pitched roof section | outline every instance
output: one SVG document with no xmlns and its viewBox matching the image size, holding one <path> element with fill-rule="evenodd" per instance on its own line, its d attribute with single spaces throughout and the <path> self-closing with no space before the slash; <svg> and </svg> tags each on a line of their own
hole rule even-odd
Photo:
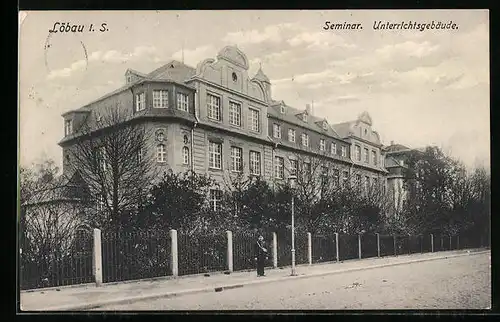
<svg viewBox="0 0 500 322">
<path fill-rule="evenodd" d="M 385 148 L 386 152 L 391 153 L 406 151 L 410 150 L 410 148 L 400 144 L 391 144 Z"/>
<path fill-rule="evenodd" d="M 170 80 L 178 82 L 183 83 L 190 78 L 195 75 L 196 69 L 181 62 L 173 60 L 168 63 L 158 68 L 150 73 L 146 75 L 147 79 L 156 80 Z"/>
<path fill-rule="evenodd" d="M 351 122 L 346 122 L 334 124 L 332 126 L 341 138 L 345 138 L 352 134 L 352 126 L 355 121 L 349 121 Z"/>
<path fill-rule="evenodd" d="M 263 72 L 261 68 L 260 67 L 256 74 L 253 78 L 253 79 L 268 83 L 270 84 L 270 81 L 268 77 Z"/>
<path fill-rule="evenodd" d="M 333 128 L 329 124 L 326 131 L 322 127 L 322 122 L 326 119 L 318 117 L 312 115 L 308 113 L 307 122 L 305 122 L 297 116 L 305 112 L 305 110 L 300 110 L 289 106 L 285 104 L 281 101 L 271 101 L 271 107 L 267 112 L 274 118 L 282 120 L 288 123 L 296 125 L 300 127 L 306 128 L 335 138 L 339 138 L 339 136 Z M 285 113 L 281 113 L 280 108 L 281 104 L 283 104 L 286 106 Z"/>
</svg>

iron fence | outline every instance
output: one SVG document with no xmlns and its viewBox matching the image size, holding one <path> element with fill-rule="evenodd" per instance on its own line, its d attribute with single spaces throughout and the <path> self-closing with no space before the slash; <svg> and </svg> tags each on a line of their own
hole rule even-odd
<svg viewBox="0 0 500 322">
<path fill-rule="evenodd" d="M 233 234 L 233 270 L 235 271 L 251 269 L 255 269 L 256 267 L 255 257 L 256 249 L 256 244 L 259 234 L 255 232 L 238 232 Z M 273 254 L 272 245 L 272 233 L 268 233 L 266 234 L 261 234 L 264 238 L 265 246 L 268 252 L 268 259 L 265 266 L 268 267 L 272 266 L 272 258 Z"/>
<path fill-rule="evenodd" d="M 423 252 L 422 241 L 422 236 L 416 235 L 418 236 L 413 236 L 413 235 L 408 237 L 408 251 L 410 254 L 421 253 Z"/>
<path fill-rule="evenodd" d="M 23 290 L 50 287 L 54 287 L 78 284 L 89 283 L 93 282 L 92 262 L 93 246 L 93 238 L 88 232 L 83 232 L 67 238 L 70 239 L 53 243 L 38 242 L 26 236 L 21 240 L 20 247 L 20 272 L 19 270 L 20 288 Z"/>
<path fill-rule="evenodd" d="M 342 261 L 352 259 L 359 258 L 358 237 L 358 235 L 353 235 L 339 234 L 338 241 L 339 239 L 339 260 Z"/>
<path fill-rule="evenodd" d="M 135 232 L 131 233 L 115 232 L 103 232 L 101 236 L 102 246 L 102 259 L 103 282 L 115 282 L 165 276 L 169 275 L 171 271 L 170 254 L 170 237 L 168 232 L 158 231 L 153 232 Z"/>
<path fill-rule="evenodd" d="M 179 233 L 178 236 L 178 261 L 179 275 L 199 274 L 219 271 L 223 271 L 227 269 L 227 238 L 225 234 L 213 234 L 195 235 Z"/>
<path fill-rule="evenodd" d="M 378 257 L 377 235 L 373 234 L 364 234 L 362 235 L 361 236 L 361 250 L 362 258 Z"/>
<path fill-rule="evenodd" d="M 422 238 L 422 251 L 423 253 L 430 252 L 432 251 L 432 247 L 431 240 L 432 235 L 423 235 Z"/>
<path fill-rule="evenodd" d="M 312 259 L 313 263 L 325 262 L 334 261 L 337 259 L 336 250 L 336 240 L 335 235 L 312 235 Z"/>
<path fill-rule="evenodd" d="M 397 235 L 395 236 L 396 242 L 396 247 L 395 254 L 398 255 L 405 255 L 410 253 L 409 236 L 401 235 Z"/>
<path fill-rule="evenodd" d="M 379 235 L 380 247 L 380 256 L 391 256 L 395 255 L 394 240 L 394 236 L 390 235 Z"/>
</svg>

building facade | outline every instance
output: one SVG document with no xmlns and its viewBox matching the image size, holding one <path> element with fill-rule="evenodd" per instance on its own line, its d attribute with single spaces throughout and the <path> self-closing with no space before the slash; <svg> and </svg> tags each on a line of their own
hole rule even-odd
<svg viewBox="0 0 500 322">
<path fill-rule="evenodd" d="M 379 135 L 372 127 L 373 122 L 367 112 L 363 113 L 354 121 L 337 124 L 311 114 L 310 106 L 296 108 L 272 97 L 271 82 L 261 69 L 253 76 L 248 74 L 249 64 L 246 55 L 235 46 L 226 46 L 213 58 L 205 59 L 194 68 L 177 61 L 172 61 L 148 74 L 144 74 L 130 69 L 126 71 L 124 86 L 80 108 L 63 114 L 65 131 L 65 138 L 59 143 L 63 150 L 63 170 L 68 176 L 73 170 L 69 161 L 81 128 L 85 125 L 93 129 L 95 135 L 99 135 L 99 121 L 107 106 L 115 106 L 156 134 L 151 138 L 143 157 L 154 158 L 158 169 L 182 172 L 189 169 L 201 173 L 208 173 L 217 181 L 223 183 L 234 173 L 259 176 L 269 181 L 284 180 L 301 166 L 298 162 L 306 163 L 315 158 L 327 159 L 333 166 L 330 173 L 340 184 L 354 180 L 357 184 L 366 186 L 376 184 L 386 188 L 388 179 L 393 180 L 385 165 L 386 157 Z M 210 197 L 215 205 L 221 193 L 214 189 Z"/>
</svg>

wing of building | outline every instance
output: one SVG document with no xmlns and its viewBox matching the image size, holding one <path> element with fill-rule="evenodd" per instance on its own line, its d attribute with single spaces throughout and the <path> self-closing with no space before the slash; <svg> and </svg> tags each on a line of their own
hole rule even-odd
<svg viewBox="0 0 500 322">
<path fill-rule="evenodd" d="M 95 129 L 95 136 L 99 135 L 99 120 L 106 106 L 115 106 L 157 133 L 151 140 L 148 156 L 155 159 L 158 168 L 178 172 L 190 169 L 198 172 L 209 173 L 217 180 L 223 181 L 225 176 L 241 171 L 245 174 L 259 176 L 271 181 L 284 180 L 295 170 L 298 157 L 310 158 L 319 157 L 328 159 L 334 166 L 334 172 L 340 184 L 353 177 L 361 183 L 377 182 L 385 186 L 392 175 L 385 165 L 394 166 L 392 159 L 386 163 L 388 149 L 384 149 L 370 115 L 363 113 L 351 122 L 340 123 L 312 114 L 310 106 L 293 107 L 272 96 L 272 83 L 260 68 L 255 75 L 248 75 L 249 64 L 247 56 L 235 46 L 226 46 L 213 58 L 207 58 L 193 67 L 174 60 L 149 73 L 143 73 L 129 69 L 125 71 L 124 86 L 84 106 L 64 114 L 65 137 L 59 143 L 63 150 L 63 168 L 65 173 L 73 171 L 68 161 L 83 124 Z"/>
</svg>

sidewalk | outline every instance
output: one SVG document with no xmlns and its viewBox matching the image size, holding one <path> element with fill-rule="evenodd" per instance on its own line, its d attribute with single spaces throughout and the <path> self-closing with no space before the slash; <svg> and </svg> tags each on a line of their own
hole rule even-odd
<svg viewBox="0 0 500 322">
<path fill-rule="evenodd" d="M 482 249 L 462 250 L 386 257 L 357 260 L 350 260 L 338 263 L 333 262 L 310 265 L 297 265 L 297 276 L 290 276 L 290 267 L 274 269 L 268 269 L 265 277 L 258 278 L 255 271 L 235 272 L 229 275 L 218 273 L 211 273 L 210 277 L 198 276 L 187 276 L 174 279 L 160 278 L 153 280 L 146 280 L 105 285 L 100 287 L 90 284 L 74 287 L 43 289 L 31 291 L 22 291 L 20 298 L 22 311 L 50 311 L 83 310 L 111 304 L 121 304 L 134 301 L 166 297 L 180 296 L 195 293 L 221 291 L 232 288 L 247 287 L 254 284 L 277 282 L 285 280 L 335 274 L 352 271 L 399 265 L 432 260 L 436 260 L 460 256 L 468 256 L 490 251 Z"/>
</svg>

